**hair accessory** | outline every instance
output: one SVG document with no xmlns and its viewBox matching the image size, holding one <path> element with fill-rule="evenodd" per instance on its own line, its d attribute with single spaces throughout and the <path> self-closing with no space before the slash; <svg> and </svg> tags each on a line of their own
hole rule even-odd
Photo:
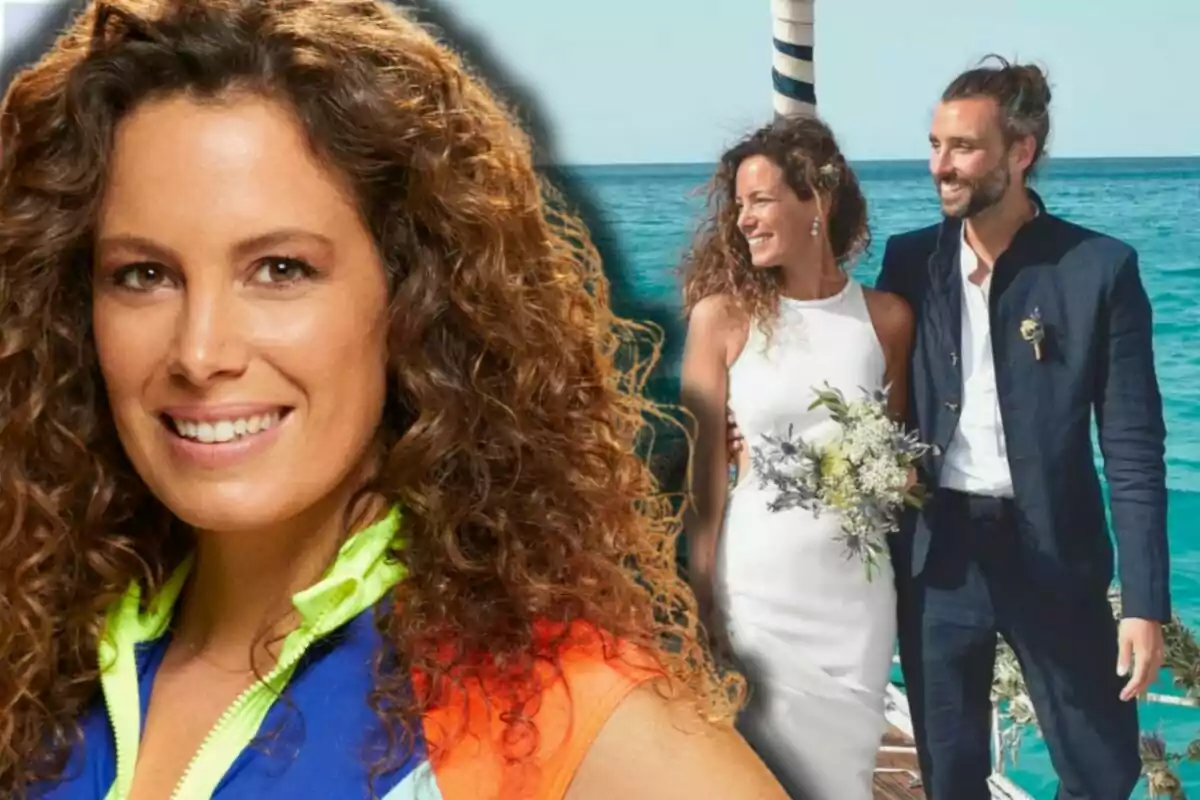
<svg viewBox="0 0 1200 800">
<path fill-rule="evenodd" d="M 820 188 L 827 190 L 831 190 L 836 189 L 840 181 L 839 169 L 839 165 L 836 160 L 824 165 L 817 170 L 817 183 Z"/>
</svg>

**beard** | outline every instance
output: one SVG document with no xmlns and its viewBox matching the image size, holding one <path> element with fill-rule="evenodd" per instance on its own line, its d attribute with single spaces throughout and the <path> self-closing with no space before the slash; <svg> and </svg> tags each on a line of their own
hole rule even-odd
<svg viewBox="0 0 1200 800">
<path fill-rule="evenodd" d="M 980 177 L 972 179 L 956 176 L 947 180 L 935 178 L 935 185 L 939 190 L 939 196 L 943 212 L 948 216 L 961 219 L 974 217 L 997 204 L 1007 191 L 1011 183 L 1011 176 L 1002 162 Z M 965 189 L 961 195 L 952 200 L 945 199 L 941 194 L 940 189 L 943 183 L 957 184 Z"/>
</svg>

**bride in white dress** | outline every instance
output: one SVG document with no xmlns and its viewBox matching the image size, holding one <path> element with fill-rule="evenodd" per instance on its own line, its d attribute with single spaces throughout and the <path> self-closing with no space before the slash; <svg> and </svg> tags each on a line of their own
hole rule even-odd
<svg viewBox="0 0 1200 800">
<path fill-rule="evenodd" d="M 741 456 L 736 487 L 729 484 L 727 410 L 731 409 L 749 452 L 765 434 L 793 433 L 815 442 L 837 430 L 826 409 L 809 410 L 815 389 L 829 383 L 851 398 L 891 383 L 893 410 L 899 414 L 907 394 L 907 365 L 912 333 L 912 313 L 900 298 L 865 288 L 842 270 L 868 241 L 865 200 L 828 127 L 812 117 L 778 121 L 752 135 L 725 154 L 714 178 L 712 218 L 687 256 L 685 300 L 690 320 L 682 374 L 683 402 L 698 419 L 692 505 L 687 521 L 690 577 L 706 624 L 748 679 L 750 697 L 737 725 L 795 799 L 810 800 L 870 800 L 877 751 L 885 729 L 884 702 L 896 632 L 895 599 L 891 567 L 886 560 L 870 579 L 858 557 L 850 558 L 838 540 L 839 520 L 833 512 L 769 511 L 770 490 L 761 489 L 746 452 Z"/>
</svg>

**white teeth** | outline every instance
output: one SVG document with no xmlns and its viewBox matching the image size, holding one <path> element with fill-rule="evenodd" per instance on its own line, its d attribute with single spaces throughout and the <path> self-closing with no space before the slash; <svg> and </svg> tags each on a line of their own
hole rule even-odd
<svg viewBox="0 0 1200 800">
<path fill-rule="evenodd" d="M 280 421 L 282 412 L 277 411 L 252 417 L 213 421 L 196 421 L 171 418 L 176 431 L 181 437 L 205 443 L 223 443 L 268 430 Z"/>
</svg>

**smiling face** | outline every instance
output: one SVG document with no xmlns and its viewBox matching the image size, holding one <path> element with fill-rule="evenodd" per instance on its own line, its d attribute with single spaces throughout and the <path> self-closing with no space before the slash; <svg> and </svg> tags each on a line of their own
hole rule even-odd
<svg viewBox="0 0 1200 800">
<path fill-rule="evenodd" d="M 738 227 L 748 243 L 752 266 L 766 268 L 802 263 L 820 248 L 820 238 L 812 236 L 812 223 L 818 212 L 816 200 L 801 200 L 788 184 L 783 171 L 773 160 L 761 155 L 754 155 L 742 160 L 736 174 L 735 191 L 738 210 Z"/>
<path fill-rule="evenodd" d="M 93 265 L 93 326 L 98 356 L 119 437 L 137 472 L 153 493 L 183 521 L 203 530 L 251 530 L 285 522 L 340 494 L 356 479 L 380 420 L 386 392 L 386 330 L 388 291 L 380 256 L 344 184 L 311 153 L 302 129 L 282 105 L 247 97 L 201 104 L 182 98 L 155 101 L 137 108 L 118 127 L 96 235 Z"/>
<path fill-rule="evenodd" d="M 1001 124 L 999 107 L 994 99 L 987 97 L 970 97 L 940 103 L 935 110 L 930 131 L 930 169 L 943 211 L 949 217 L 970 218 L 996 205 L 1012 190 L 1023 191 L 1021 178 L 1033 158 L 1032 140 L 1028 138 L 1010 146 L 1006 143 Z"/>
</svg>

